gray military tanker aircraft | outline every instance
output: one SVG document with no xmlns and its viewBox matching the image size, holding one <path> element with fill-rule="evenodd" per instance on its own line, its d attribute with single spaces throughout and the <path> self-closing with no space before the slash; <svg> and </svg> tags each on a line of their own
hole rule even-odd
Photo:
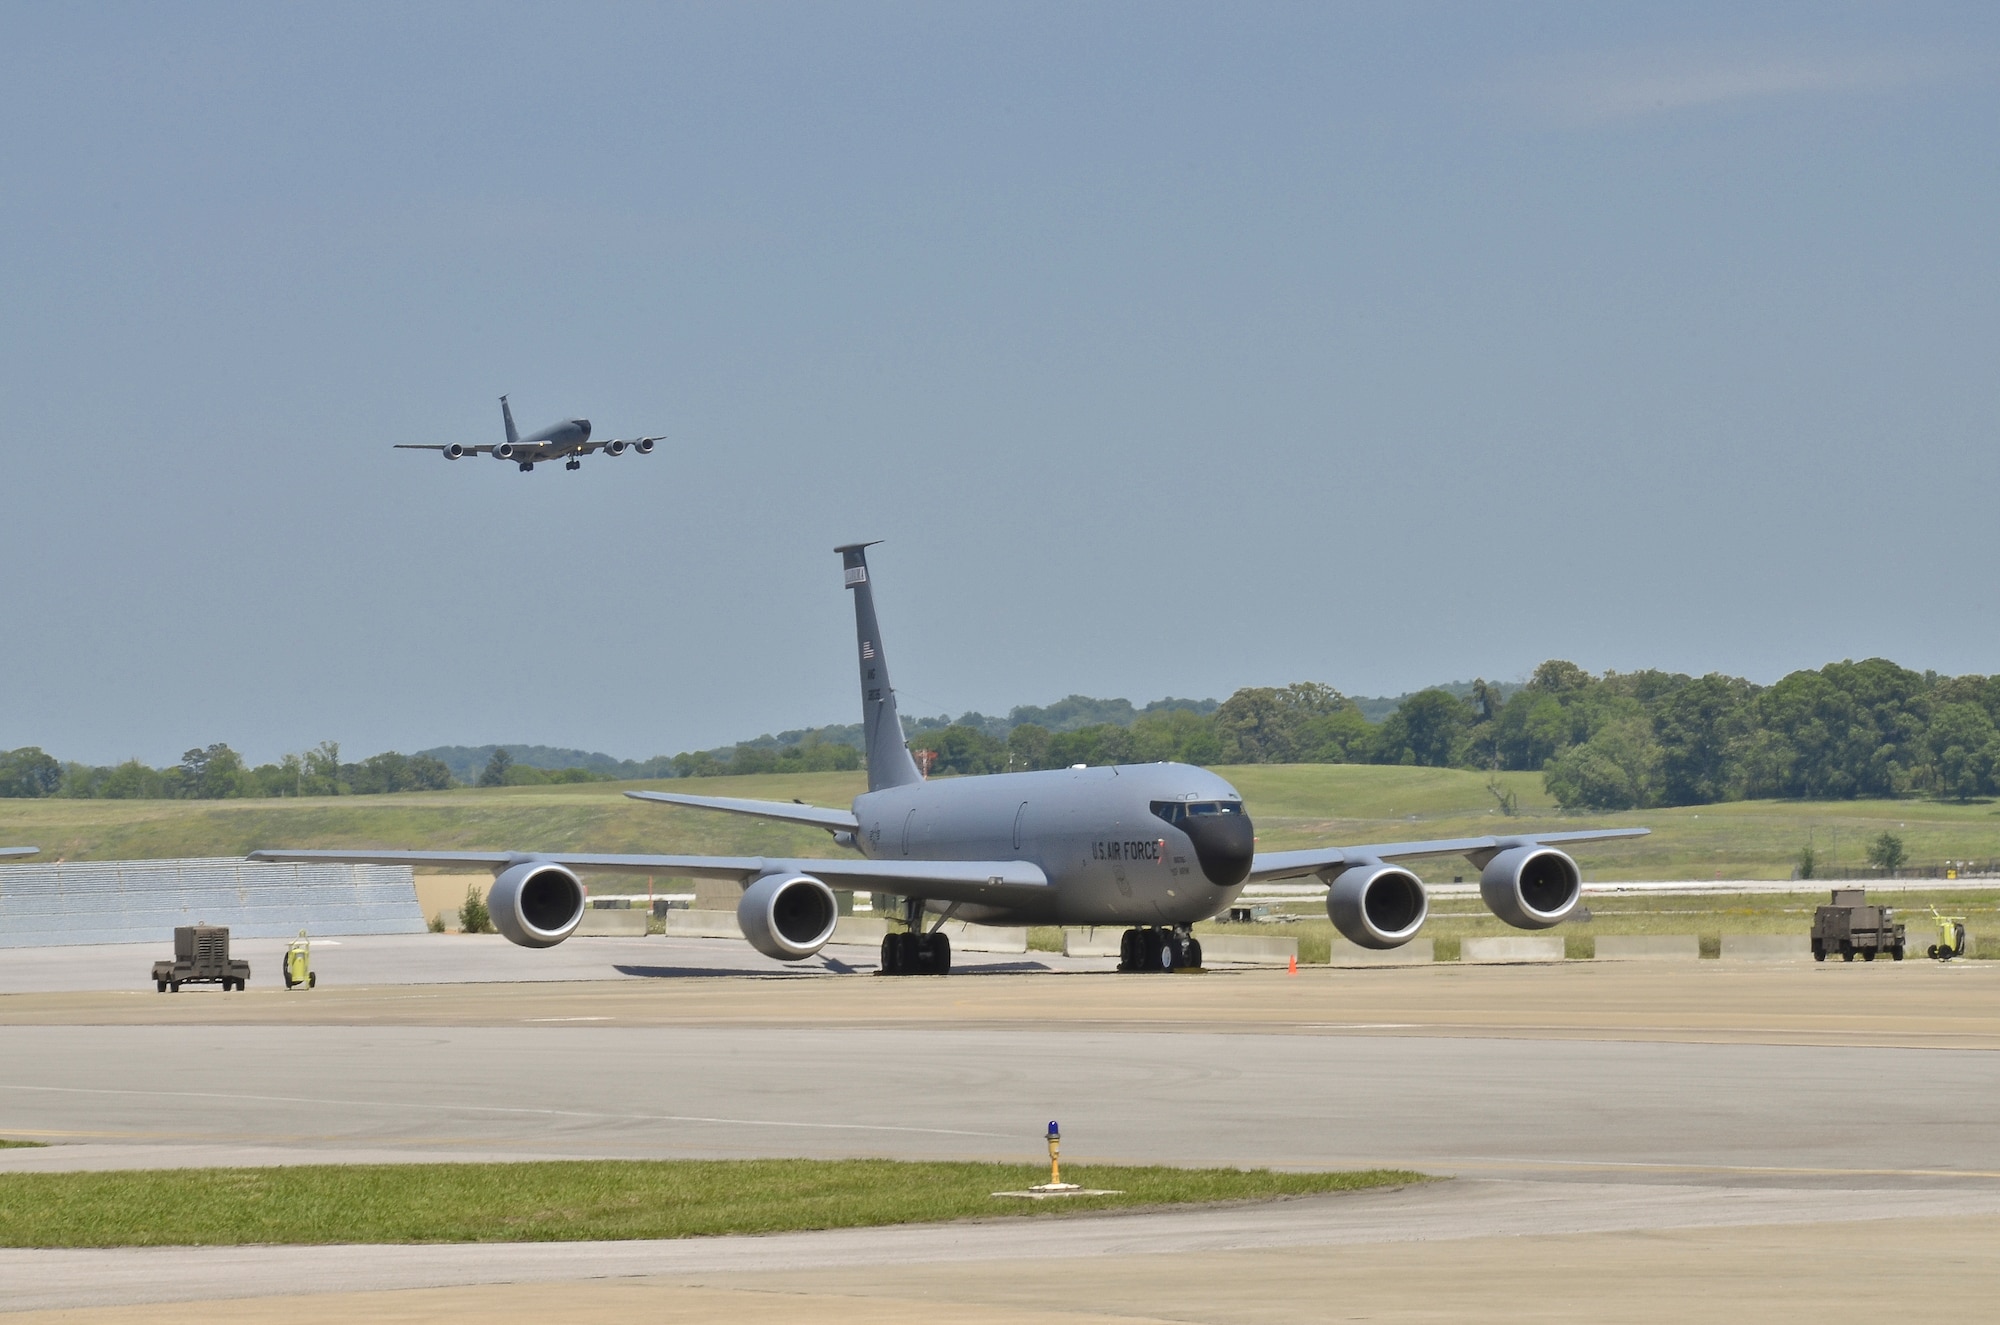
<svg viewBox="0 0 2000 1325">
<path fill-rule="evenodd" d="M 640 454 L 650 454 L 665 435 L 591 442 L 591 422 L 587 419 L 571 419 L 559 422 L 523 438 L 518 435 L 507 396 L 501 396 L 505 441 L 495 445 L 431 444 L 395 444 L 396 449 L 424 449 L 438 451 L 450 461 L 470 455 L 490 454 L 497 459 L 516 462 L 521 472 L 531 472 L 536 463 L 564 458 L 566 470 L 580 470 L 582 457 L 603 450 L 607 455 L 618 456 L 629 448 Z"/>
<path fill-rule="evenodd" d="M 543 948 L 565 941 L 579 926 L 588 900 L 578 871 L 618 871 L 734 881 L 743 889 L 736 914 L 746 941 L 773 960 L 796 961 L 814 956 L 833 936 L 838 912 L 834 886 L 901 897 L 906 930 L 883 939 L 882 974 L 948 974 L 952 961 L 945 921 L 1011 925 L 1124 925 L 1121 970 L 1168 970 L 1202 963 L 1192 925 L 1226 910 L 1247 883 L 1313 877 L 1328 884 L 1327 911 L 1340 932 L 1359 946 L 1387 950 L 1413 939 L 1428 915 L 1424 884 L 1402 861 L 1462 855 L 1481 871 L 1481 897 L 1497 916 L 1520 929 L 1548 929 L 1570 916 L 1580 898 L 1580 870 L 1558 844 L 1644 835 L 1646 828 L 1507 835 L 1259 852 L 1243 798 L 1226 780 L 1201 767 L 1162 763 L 925 779 L 905 744 L 878 625 L 864 543 L 838 548 L 855 607 L 868 788 L 848 809 L 648 791 L 627 792 L 633 798 L 819 827 L 859 858 L 794 858 L 532 852 L 259 850 L 250 859 L 486 867 L 497 873 L 487 903 L 496 927 L 516 944 Z"/>
</svg>

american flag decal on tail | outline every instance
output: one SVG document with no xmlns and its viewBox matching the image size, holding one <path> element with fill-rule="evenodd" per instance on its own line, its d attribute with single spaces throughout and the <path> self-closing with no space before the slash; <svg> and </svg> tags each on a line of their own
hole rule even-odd
<svg viewBox="0 0 2000 1325">
<path fill-rule="evenodd" d="M 863 660 L 871 660 L 875 658 L 875 651 L 871 641 L 863 641 L 861 651 L 861 656 Z"/>
<path fill-rule="evenodd" d="M 865 566 L 852 566 L 844 569 L 844 581 L 846 586 L 851 587 L 867 582 L 867 571 Z"/>
</svg>

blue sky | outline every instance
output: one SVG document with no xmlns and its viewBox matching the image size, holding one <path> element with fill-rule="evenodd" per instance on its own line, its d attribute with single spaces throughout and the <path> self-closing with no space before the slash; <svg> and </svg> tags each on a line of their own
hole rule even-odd
<svg viewBox="0 0 2000 1325">
<path fill-rule="evenodd" d="M 0 5 L 0 405 L 11 442 L 0 517 L 0 742 L 98 762 L 226 740 L 257 760 L 333 738 L 349 751 L 522 740 L 644 756 L 855 716 L 850 615 L 832 545 L 872 537 L 885 630 L 906 712 L 998 710 L 1078 692 L 1146 699 L 1316 678 L 1353 693 L 1393 693 L 1447 678 L 1520 678 L 1542 659 L 1752 676 L 1876 654 L 1949 672 L 2000 672 L 1990 529 L 2000 462 L 1999 16 L 1978 5 L 66 6 Z M 526 427 L 582 413 L 603 433 L 668 432 L 660 452 L 544 472 L 390 451 L 391 442 L 494 441 L 503 390 Z"/>
</svg>

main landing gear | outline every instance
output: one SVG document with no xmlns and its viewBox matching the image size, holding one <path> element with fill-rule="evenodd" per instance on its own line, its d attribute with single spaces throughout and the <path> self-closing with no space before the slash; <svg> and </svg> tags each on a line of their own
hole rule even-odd
<svg viewBox="0 0 2000 1325">
<path fill-rule="evenodd" d="M 519 463 L 519 471 L 524 473 L 533 471 L 534 463 L 530 461 L 524 461 Z"/>
<path fill-rule="evenodd" d="M 903 903 L 905 932 L 887 934 L 882 942 L 879 973 L 883 975 L 948 975 L 951 967 L 951 950 L 948 936 L 939 928 L 927 933 L 924 928 L 926 905 L 924 899 L 908 898 Z M 951 911 L 938 921 L 940 927 Z"/>
<path fill-rule="evenodd" d="M 1121 938 L 1119 971 L 1168 971 L 1198 968 L 1202 965 L 1201 945 L 1187 926 L 1169 928 L 1151 927 L 1128 929 Z"/>
<path fill-rule="evenodd" d="M 565 465 L 566 470 L 574 471 L 581 469 L 580 460 L 575 459 L 571 459 Z"/>
<path fill-rule="evenodd" d="M 923 933 L 902 932 L 886 935 L 882 942 L 880 972 L 884 975 L 947 975 L 951 966 L 951 954 L 948 936 L 941 932 Z"/>
</svg>

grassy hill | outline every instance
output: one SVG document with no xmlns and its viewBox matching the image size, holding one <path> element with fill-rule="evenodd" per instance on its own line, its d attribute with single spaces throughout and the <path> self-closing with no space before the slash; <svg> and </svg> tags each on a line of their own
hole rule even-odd
<svg viewBox="0 0 2000 1325">
<path fill-rule="evenodd" d="M 478 789 L 363 797 L 222 801 L 0 800 L 0 844 L 32 843 L 65 860 L 239 855 L 259 847 L 384 847 L 831 855 L 836 851 L 824 832 L 631 801 L 619 793 L 640 786 L 844 807 L 865 784 L 860 773 L 816 773 L 682 781 Z M 1589 879 L 1787 878 L 1809 833 L 1823 862 L 1858 867 L 1865 842 L 1886 830 L 1902 836 L 1911 862 L 2000 858 L 2000 809 L 1989 803 L 1954 804 L 1915 800 L 1840 802 L 1750 802 L 1614 815 L 1560 814 L 1534 774 L 1500 774 L 1497 783 L 1516 797 L 1517 816 L 1501 815 L 1486 775 L 1452 770 L 1345 765 L 1258 765 L 1217 770 L 1244 793 L 1265 849 L 1545 829 L 1643 825 L 1655 829 L 1651 838 L 1578 850 Z M 1432 869 L 1440 879 L 1453 872 L 1447 862 Z"/>
</svg>

